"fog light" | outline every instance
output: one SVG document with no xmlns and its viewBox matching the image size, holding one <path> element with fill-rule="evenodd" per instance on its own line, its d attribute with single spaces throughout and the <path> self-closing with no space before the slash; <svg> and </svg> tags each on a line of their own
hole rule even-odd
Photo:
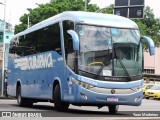
<svg viewBox="0 0 160 120">
<path fill-rule="evenodd" d="M 85 94 L 81 93 L 80 92 L 80 96 L 84 99 L 87 100 L 87 96 Z"/>
<path fill-rule="evenodd" d="M 82 87 L 87 89 L 94 88 L 94 86 L 83 82 L 77 80 L 73 78 L 72 77 L 72 81 L 76 84 Z"/>
</svg>

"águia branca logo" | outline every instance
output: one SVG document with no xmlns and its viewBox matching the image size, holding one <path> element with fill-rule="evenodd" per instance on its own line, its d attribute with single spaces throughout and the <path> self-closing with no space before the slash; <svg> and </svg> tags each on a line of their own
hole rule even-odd
<svg viewBox="0 0 160 120">
<path fill-rule="evenodd" d="M 14 60 L 15 64 L 15 68 L 20 68 L 22 70 L 31 70 L 43 68 L 48 68 L 53 67 L 55 60 L 53 60 L 52 55 L 52 53 L 46 53 L 44 54 L 40 54 L 32 56 L 30 56 L 22 58 L 16 59 Z"/>
</svg>

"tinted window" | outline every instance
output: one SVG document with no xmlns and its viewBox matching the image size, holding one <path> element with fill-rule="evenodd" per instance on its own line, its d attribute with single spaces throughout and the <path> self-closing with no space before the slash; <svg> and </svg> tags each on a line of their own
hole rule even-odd
<svg viewBox="0 0 160 120">
<path fill-rule="evenodd" d="M 59 53 L 60 55 L 61 53 L 61 49 L 60 34 L 60 27 L 58 22 L 57 24 L 55 24 L 51 26 L 44 28 L 39 31 L 38 32 L 38 33 L 34 35 L 34 39 L 37 39 L 38 37 L 38 41 L 37 44 L 33 45 L 35 46 L 35 50 L 39 52 L 53 51 L 53 50 Z"/>
<path fill-rule="evenodd" d="M 43 52 L 50 51 L 55 51 L 60 54 L 61 54 L 61 50 L 60 33 L 60 28 L 59 23 L 56 23 L 56 24 L 49 26 L 46 27 L 35 31 L 22 36 L 15 38 L 17 39 L 12 40 L 10 50 L 10 54 L 12 54 L 12 56 L 16 54 L 16 56 L 23 56 L 30 55 Z"/>
<path fill-rule="evenodd" d="M 64 40 L 65 54 L 66 63 L 72 70 L 74 67 L 74 62 L 75 56 L 74 52 L 73 47 L 72 37 L 66 32 L 69 30 L 74 30 L 74 23 L 71 21 L 63 21 L 63 26 Z"/>
</svg>

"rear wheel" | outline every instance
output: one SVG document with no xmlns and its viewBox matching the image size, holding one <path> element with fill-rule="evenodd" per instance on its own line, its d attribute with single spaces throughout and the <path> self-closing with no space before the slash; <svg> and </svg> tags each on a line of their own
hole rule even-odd
<svg viewBox="0 0 160 120">
<path fill-rule="evenodd" d="M 61 93 L 59 84 L 58 84 L 55 86 L 53 98 L 54 102 L 55 109 L 58 111 L 66 111 L 68 108 L 69 107 L 69 103 L 63 102 L 61 99 Z"/>
<path fill-rule="evenodd" d="M 108 105 L 109 113 L 113 114 L 118 112 L 119 106 L 120 105 L 110 105 L 109 107 Z"/>
</svg>

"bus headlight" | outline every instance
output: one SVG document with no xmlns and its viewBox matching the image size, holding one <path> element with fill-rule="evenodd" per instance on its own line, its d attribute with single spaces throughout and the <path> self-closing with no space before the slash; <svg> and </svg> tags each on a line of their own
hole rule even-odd
<svg viewBox="0 0 160 120">
<path fill-rule="evenodd" d="M 79 81 L 74 78 L 72 78 L 72 81 L 76 84 L 84 88 L 89 89 L 94 87 L 94 86 L 83 82 Z"/>
</svg>

